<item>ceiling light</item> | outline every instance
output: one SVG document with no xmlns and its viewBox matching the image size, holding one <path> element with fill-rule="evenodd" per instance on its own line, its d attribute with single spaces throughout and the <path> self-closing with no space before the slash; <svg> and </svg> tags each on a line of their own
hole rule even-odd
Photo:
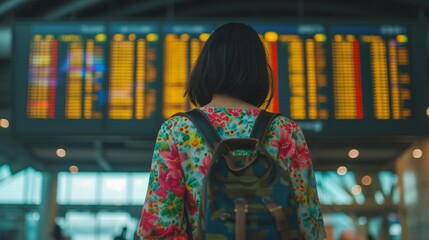
<svg viewBox="0 0 429 240">
<path fill-rule="evenodd" d="M 348 154 L 349 157 L 354 159 L 358 157 L 359 155 L 359 151 L 356 149 L 351 149 Z"/>
<path fill-rule="evenodd" d="M 64 149 L 60 148 L 56 150 L 56 155 L 59 157 L 64 158 L 66 155 L 66 151 Z"/>
<path fill-rule="evenodd" d="M 337 174 L 339 175 L 343 175 L 347 174 L 347 167 L 343 166 L 340 166 L 337 170 Z"/>
<path fill-rule="evenodd" d="M 415 158 L 421 158 L 423 154 L 422 150 L 420 149 L 414 149 L 412 152 L 412 156 Z"/>
</svg>

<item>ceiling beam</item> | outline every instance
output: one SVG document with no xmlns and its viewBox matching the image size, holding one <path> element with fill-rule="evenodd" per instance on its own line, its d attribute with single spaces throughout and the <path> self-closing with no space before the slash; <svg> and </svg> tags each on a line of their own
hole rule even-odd
<svg viewBox="0 0 429 240">
<path fill-rule="evenodd" d="M 10 1 L 6 1 L 0 4 L 0 16 L 12 10 L 20 5 L 30 1 L 31 0 L 8 0 Z"/>
<path fill-rule="evenodd" d="M 45 14 L 44 18 L 49 20 L 58 19 L 72 13 L 83 10 L 84 9 L 100 3 L 106 1 L 104 0 L 72 0 L 58 8 L 46 14 Z"/>
<path fill-rule="evenodd" d="M 416 5 L 414 6 L 429 8 L 429 1 L 425 0 L 390 0 L 393 1 L 405 4 L 406 5 Z"/>
<path fill-rule="evenodd" d="M 105 157 L 103 145 L 101 141 L 96 141 L 94 145 L 95 145 L 95 158 L 97 162 L 102 169 L 106 171 L 112 171 L 112 167 Z"/>
<path fill-rule="evenodd" d="M 300 5 L 295 2 L 290 2 L 283 1 L 273 2 L 269 4 L 263 1 L 252 1 L 244 4 L 241 2 L 230 2 L 226 5 L 216 3 L 208 4 L 202 4 L 197 7 L 190 7 L 176 12 L 177 15 L 186 16 L 202 16 L 214 14 L 233 14 L 239 11 L 247 11 L 251 10 L 260 11 L 284 10 L 286 11 L 297 10 L 304 12 L 302 17 L 305 17 L 305 11 L 311 10 L 312 11 L 321 11 L 327 13 L 343 14 L 344 15 L 357 16 L 367 15 L 374 15 L 380 17 L 389 17 L 385 13 L 378 11 L 371 10 L 366 7 L 355 6 L 348 4 L 327 4 L 323 2 L 307 2 Z M 287 18 L 289 16 L 283 16 Z M 295 15 L 290 17 L 296 17 Z"/>
<path fill-rule="evenodd" d="M 7 160 L 6 164 L 10 165 L 17 169 L 21 168 L 32 167 L 40 171 L 46 170 L 46 164 L 42 163 L 37 159 L 33 157 L 23 145 L 19 142 L 15 140 L 10 137 L 6 138 L 0 138 L 0 153 L 2 153 Z"/>
<path fill-rule="evenodd" d="M 139 3 L 127 6 L 113 13 L 114 16 L 132 16 L 138 14 L 142 14 L 149 11 L 162 7 L 174 6 L 174 4 L 190 1 L 192 0 L 150 0 L 148 1 L 143 1 Z M 108 15 L 111 16 L 110 12 Z"/>
</svg>

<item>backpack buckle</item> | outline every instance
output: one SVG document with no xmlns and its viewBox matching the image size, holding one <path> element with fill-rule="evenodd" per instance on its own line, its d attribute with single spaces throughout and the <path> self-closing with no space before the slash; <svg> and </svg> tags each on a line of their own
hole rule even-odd
<svg viewBox="0 0 429 240">
<path fill-rule="evenodd" d="M 246 199 L 241 197 L 237 197 L 239 198 L 236 198 L 234 202 L 235 202 L 235 205 L 234 212 L 242 212 L 247 213 L 248 211 L 248 205 Z"/>
</svg>

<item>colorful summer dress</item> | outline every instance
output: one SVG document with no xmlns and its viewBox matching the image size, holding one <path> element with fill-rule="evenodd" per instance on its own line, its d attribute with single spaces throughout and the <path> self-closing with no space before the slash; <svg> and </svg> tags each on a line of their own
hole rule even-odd
<svg viewBox="0 0 429 240">
<path fill-rule="evenodd" d="M 212 152 L 206 144 L 204 139 L 190 120 L 182 116 L 175 116 L 165 121 L 162 125 L 157 137 L 153 156 L 148 189 L 140 221 L 138 232 L 145 239 L 187 239 L 186 229 L 187 223 L 184 213 L 186 208 L 193 233 L 196 234 L 203 179 L 210 162 Z M 322 239 L 326 236 L 317 193 L 315 178 L 309 151 L 302 131 L 295 122 L 285 117 L 277 117 L 271 125 L 264 143 L 269 153 L 276 159 L 281 162 L 283 167 L 289 171 L 298 205 L 298 217 L 301 231 L 305 233 L 305 239 Z M 201 109 L 207 116 L 223 139 L 249 137 L 253 126 L 260 109 L 245 109 L 203 107 Z"/>
</svg>

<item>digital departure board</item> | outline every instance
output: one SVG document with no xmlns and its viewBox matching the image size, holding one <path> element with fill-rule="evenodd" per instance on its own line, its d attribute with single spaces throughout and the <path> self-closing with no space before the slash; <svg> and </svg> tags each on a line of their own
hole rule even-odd
<svg viewBox="0 0 429 240">
<path fill-rule="evenodd" d="M 213 31 L 213 26 L 206 24 L 166 24 L 164 27 L 164 63 L 163 67 L 164 71 L 163 92 L 163 117 L 167 118 L 177 112 L 181 112 L 186 111 L 192 107 L 191 104 L 184 96 L 187 81 L 189 77 L 190 71 L 198 56 L 211 31 Z"/>
<path fill-rule="evenodd" d="M 186 111 L 194 107 L 184 96 L 185 88 L 193 65 L 212 31 L 220 26 L 221 22 L 94 22 L 86 23 L 68 22 L 56 23 L 52 22 L 38 23 L 23 22 L 16 25 L 14 34 L 15 112 L 16 132 L 26 134 L 127 135 L 136 135 L 148 139 L 154 139 L 162 121 L 177 112 Z M 428 103 L 426 95 L 427 78 L 426 41 L 425 26 L 419 23 L 407 24 L 371 24 L 350 23 L 334 24 L 312 23 L 249 22 L 258 33 L 264 45 L 275 82 L 274 99 L 268 109 L 283 114 L 298 122 L 307 136 L 352 136 L 418 135 L 426 132 L 428 123 L 425 114 Z"/>
<path fill-rule="evenodd" d="M 406 119 L 412 117 L 411 97 L 412 93 L 410 81 L 410 67 L 408 35 L 404 26 L 393 25 L 377 26 L 356 26 L 352 28 L 342 25 L 333 25 L 332 29 L 333 63 L 333 71 L 335 114 L 335 119 L 357 119 L 372 118 L 380 120 L 397 119 Z"/>
<path fill-rule="evenodd" d="M 427 122 L 418 121 L 425 118 L 424 111 L 427 101 L 425 91 L 426 76 L 424 64 L 419 63 L 417 59 L 424 59 L 419 50 L 424 49 L 421 41 L 424 41 L 423 30 L 412 26 L 408 28 L 404 25 L 390 24 L 355 24 L 349 25 L 341 24 L 332 24 L 330 28 L 330 36 L 332 60 L 332 76 L 333 92 L 332 96 L 335 125 L 341 131 L 350 128 L 354 132 L 359 133 L 365 126 L 376 133 L 401 132 L 413 131 L 411 125 L 418 125 L 426 127 Z"/>
<path fill-rule="evenodd" d="M 72 132 L 74 127 L 79 127 L 90 133 L 101 132 L 104 115 L 106 96 L 105 82 L 106 78 L 106 56 L 107 37 L 105 25 L 96 23 L 84 24 L 64 24 L 49 23 L 41 24 L 21 25 L 17 27 L 16 40 L 23 43 L 14 49 L 17 56 L 26 56 L 22 58 L 17 57 L 15 76 L 21 81 L 16 83 L 19 90 L 16 95 L 19 106 L 16 113 L 17 123 L 23 128 L 32 128 L 36 127 L 48 132 L 57 126 L 62 126 L 65 132 Z M 28 125 L 25 119 L 35 120 L 33 125 Z M 21 125 L 20 120 L 25 120 Z"/>
<path fill-rule="evenodd" d="M 161 59 L 160 54 L 160 32 L 159 25 L 155 23 L 137 24 L 139 23 L 114 23 L 109 26 L 110 57 L 109 66 L 108 105 L 107 109 L 108 113 L 108 132 L 113 133 L 124 134 L 135 131 L 144 123 L 150 131 L 143 132 L 152 132 L 155 127 L 154 125 L 159 123 L 156 119 L 155 113 L 157 109 L 157 98 L 160 93 L 158 79 L 159 79 L 158 66 Z"/>
<path fill-rule="evenodd" d="M 261 34 L 272 70 L 274 74 L 274 78 L 278 86 L 274 95 L 272 110 L 276 112 L 280 112 L 296 120 L 305 120 L 328 119 L 329 115 L 328 96 L 327 60 L 326 55 L 328 45 L 325 26 L 319 25 L 284 25 L 254 25 L 255 29 Z"/>
</svg>

